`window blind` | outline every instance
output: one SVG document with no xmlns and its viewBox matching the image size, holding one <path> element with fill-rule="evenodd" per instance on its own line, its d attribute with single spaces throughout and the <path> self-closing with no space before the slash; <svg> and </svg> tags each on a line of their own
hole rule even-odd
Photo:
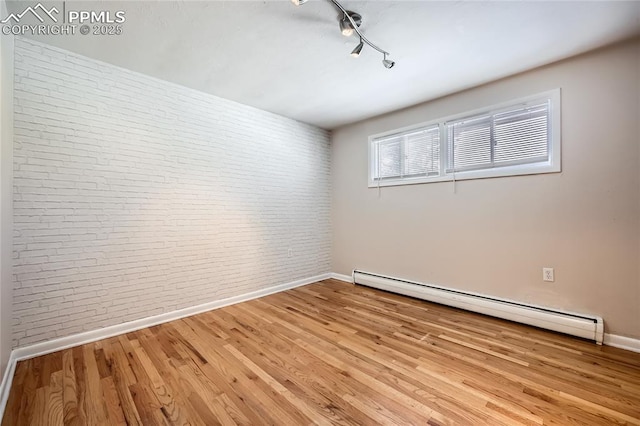
<svg viewBox="0 0 640 426">
<path fill-rule="evenodd" d="M 401 177 L 401 159 L 402 137 L 393 137 L 380 141 L 377 145 L 378 149 L 377 156 L 378 173 L 377 178 L 380 179 Z"/>
<path fill-rule="evenodd" d="M 417 129 L 374 140 L 373 146 L 375 151 L 374 162 L 374 180 L 394 179 L 438 175 L 440 171 L 440 133 L 438 125 Z"/>
<path fill-rule="evenodd" d="M 418 132 L 405 135 L 405 165 L 404 170 L 405 176 L 413 176 L 438 175 L 440 167 L 440 134 L 438 125 Z"/>
<path fill-rule="evenodd" d="M 427 123 L 369 136 L 369 187 L 473 179 L 561 172 L 561 119 L 560 88 L 476 110 L 441 118 Z"/>
<path fill-rule="evenodd" d="M 546 161 L 549 157 L 548 133 L 550 108 L 548 102 L 545 103 L 494 115 L 494 164 L 499 165 L 507 165 Z"/>
<path fill-rule="evenodd" d="M 527 105 L 522 105 L 499 113 L 479 115 L 447 123 L 448 154 L 447 159 L 447 172 L 481 169 L 542 162 L 549 160 L 549 141 L 550 101 Z"/>
<path fill-rule="evenodd" d="M 491 167 L 492 162 L 491 147 L 491 116 L 482 116 L 480 117 L 455 122 L 448 125 L 448 138 L 449 144 L 448 169 L 458 171 L 475 169 L 480 168 Z"/>
</svg>

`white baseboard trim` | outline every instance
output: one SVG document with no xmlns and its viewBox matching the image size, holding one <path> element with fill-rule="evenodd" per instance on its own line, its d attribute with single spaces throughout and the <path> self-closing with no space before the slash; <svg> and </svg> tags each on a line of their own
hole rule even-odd
<svg viewBox="0 0 640 426">
<path fill-rule="evenodd" d="M 8 401 L 10 391 L 15 372 L 17 361 L 14 351 L 12 351 L 9 358 L 0 386 L 0 421 L 2 420 L 5 408 Z"/>
<path fill-rule="evenodd" d="M 245 294 L 203 304 L 137 320 L 65 337 L 14 349 L 11 353 L 0 387 L 0 420 L 2 419 L 8 398 L 17 362 L 46 354 L 96 341 L 194 315 L 226 306 L 247 301 L 330 278 L 351 283 L 353 282 L 351 276 L 335 273 L 323 274 L 259 290 Z M 640 353 L 640 340 L 611 334 L 605 334 L 603 344 Z"/>
<path fill-rule="evenodd" d="M 635 352 L 640 353 L 640 339 L 636 339 L 622 336 L 605 333 L 603 343 L 606 345 L 618 348 L 624 349 Z"/>
<path fill-rule="evenodd" d="M 330 273 L 330 278 L 346 282 L 351 283 L 353 283 L 353 279 L 352 276 L 342 274 L 334 273 Z"/>
<path fill-rule="evenodd" d="M 255 291 L 245 294 L 202 304 L 178 310 L 107 327 L 47 341 L 14 349 L 12 353 L 18 361 L 24 360 L 96 341 L 179 319 L 212 310 L 266 296 L 275 293 L 323 280 L 330 278 L 330 273 L 323 274 Z"/>
<path fill-rule="evenodd" d="M 255 291 L 245 294 L 202 304 L 150 317 L 73 335 L 14 349 L 11 353 L 0 387 L 0 420 L 2 419 L 8 398 L 17 362 L 58 351 L 119 335 L 194 315 L 208 311 L 251 300 L 305 285 L 332 278 L 332 273 L 323 274 Z"/>
</svg>

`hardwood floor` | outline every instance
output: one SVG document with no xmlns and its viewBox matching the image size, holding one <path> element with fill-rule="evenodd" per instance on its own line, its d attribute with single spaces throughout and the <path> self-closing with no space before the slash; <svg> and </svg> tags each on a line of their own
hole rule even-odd
<svg viewBox="0 0 640 426">
<path fill-rule="evenodd" d="M 18 363 L 2 425 L 186 424 L 203 425 L 230 424 L 262 425 L 353 424 L 445 425 L 524 424 L 589 425 L 640 424 L 640 355 L 537 329 L 358 286 L 330 280 Z"/>
</svg>

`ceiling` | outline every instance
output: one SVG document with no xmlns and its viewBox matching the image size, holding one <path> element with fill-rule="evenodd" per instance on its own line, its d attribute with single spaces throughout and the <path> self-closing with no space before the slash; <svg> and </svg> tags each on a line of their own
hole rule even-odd
<svg viewBox="0 0 640 426">
<path fill-rule="evenodd" d="M 436 98 L 550 63 L 640 34 L 640 2 L 596 1 L 547 2 L 543 1 L 342 1 L 345 7 L 363 15 L 362 30 L 369 39 L 390 53 L 397 66 L 391 69 L 381 66 L 382 55 L 366 46 L 358 59 L 348 55 L 357 43 L 356 37 L 343 37 L 338 28 L 338 11 L 328 0 L 314 0 L 297 7 L 287 0 L 274 1 L 95 1 L 66 1 L 66 10 L 123 10 L 127 15 L 122 34 L 110 36 L 80 35 L 31 37 L 43 42 L 122 67 L 329 129 Z M 19 12 L 34 1 L 6 3 L 10 12 Z M 47 5 L 59 5 L 63 2 L 43 2 Z"/>
</svg>

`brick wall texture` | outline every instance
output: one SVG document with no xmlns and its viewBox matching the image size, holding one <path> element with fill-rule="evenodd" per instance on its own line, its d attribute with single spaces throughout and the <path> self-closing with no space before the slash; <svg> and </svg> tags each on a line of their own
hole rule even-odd
<svg viewBox="0 0 640 426">
<path fill-rule="evenodd" d="M 14 273 L 13 346 L 17 347 L 109 326 L 233 296 L 330 272 L 330 135 L 324 130 L 273 114 L 159 80 L 18 37 L 15 48 L 14 151 Z"/>
</svg>

